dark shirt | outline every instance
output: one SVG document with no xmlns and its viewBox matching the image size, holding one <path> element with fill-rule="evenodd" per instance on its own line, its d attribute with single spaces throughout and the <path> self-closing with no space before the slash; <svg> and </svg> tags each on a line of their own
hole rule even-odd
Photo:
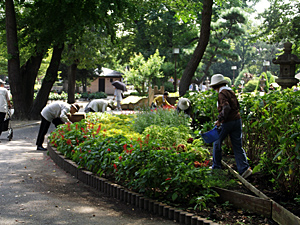
<svg viewBox="0 0 300 225">
<path fill-rule="evenodd" d="M 228 90 L 224 89 L 219 93 L 218 100 L 218 113 L 219 111 L 218 119 L 221 123 L 225 123 L 231 121 L 241 119 L 241 117 L 239 111 L 239 103 L 235 94 L 232 90 Z"/>
</svg>

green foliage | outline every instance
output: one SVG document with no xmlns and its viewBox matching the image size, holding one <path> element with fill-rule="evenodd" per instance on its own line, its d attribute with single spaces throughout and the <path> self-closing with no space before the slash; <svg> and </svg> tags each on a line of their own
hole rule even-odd
<svg viewBox="0 0 300 225">
<path fill-rule="evenodd" d="M 276 188 L 281 190 L 284 193 L 288 193 L 294 196 L 300 189 L 299 183 L 300 181 L 300 170 L 299 165 L 300 161 L 299 152 L 300 141 L 299 130 L 300 132 L 299 119 L 300 105 L 298 99 L 299 93 L 288 89 L 281 91 L 273 91 L 263 96 L 254 96 L 250 94 L 245 94 L 240 102 L 241 108 L 241 114 L 243 122 L 243 143 L 248 156 L 252 162 L 259 162 L 258 169 L 264 173 L 270 175 L 273 179 Z"/>
<path fill-rule="evenodd" d="M 157 125 L 163 127 L 178 127 L 181 125 L 187 126 L 190 125 L 190 119 L 187 115 L 183 114 L 178 114 L 177 111 L 173 110 L 167 110 L 159 108 L 155 110 L 151 110 L 147 109 L 139 113 L 134 119 L 134 130 L 139 133 L 142 133 L 148 127 L 152 125 Z"/>
<path fill-rule="evenodd" d="M 156 50 L 155 54 L 150 56 L 147 60 L 145 59 L 141 53 L 137 54 L 132 58 L 131 58 L 129 66 L 130 66 L 129 70 L 124 71 L 124 75 L 127 81 L 132 84 L 137 91 L 142 94 L 146 93 L 147 88 L 149 85 L 151 80 L 155 78 L 159 78 L 163 77 L 161 70 L 161 65 L 163 64 L 164 58 L 164 57 L 159 56 L 159 52 L 160 51 Z"/>
<path fill-rule="evenodd" d="M 211 193 L 215 193 L 210 189 L 211 185 L 211 177 L 207 159 L 209 152 L 201 147 L 202 143 L 200 140 L 193 140 L 187 133 L 187 127 L 165 127 L 153 126 L 145 131 L 143 135 L 136 133 L 133 129 L 135 125 L 132 120 L 136 115 L 113 115 L 105 113 L 94 113 L 88 115 L 87 119 L 73 124 L 62 125 L 49 135 L 50 143 L 66 156 L 74 161 L 81 167 L 103 176 L 117 180 L 127 187 L 151 197 L 176 204 L 181 203 L 194 205 L 199 203 L 200 196 L 205 196 L 205 199 L 200 201 L 203 208 L 208 201 L 215 201 Z M 172 143 L 171 139 L 175 140 L 173 135 L 179 135 L 183 141 L 176 146 L 169 147 L 163 142 Z"/>
<path fill-rule="evenodd" d="M 174 86 L 172 82 L 166 82 L 165 81 L 164 86 L 165 91 L 172 92 L 174 91 Z"/>
<path fill-rule="evenodd" d="M 218 62 L 224 62 L 225 59 L 232 61 L 238 61 L 238 57 L 237 53 L 231 50 L 231 40 L 235 40 L 245 32 L 243 25 L 246 21 L 246 18 L 244 14 L 242 9 L 237 7 L 231 7 L 228 9 L 223 9 L 219 11 L 217 16 L 218 20 L 212 23 L 211 33 L 210 38 L 209 44 L 205 52 L 203 60 L 204 69 L 203 70 L 206 76 L 209 76 L 209 69 L 212 64 Z"/>
<path fill-rule="evenodd" d="M 300 110 L 299 95 L 299 91 L 295 92 L 290 89 L 279 91 L 273 91 L 268 93 L 263 96 L 256 95 L 255 93 L 244 93 L 239 96 L 240 110 L 243 123 L 243 146 L 252 165 L 254 172 L 259 171 L 271 179 L 276 189 L 282 191 L 283 194 L 288 194 L 294 196 L 300 191 L 300 159 L 299 155 L 300 143 L 300 125 L 299 116 Z M 194 109 L 195 119 L 202 118 L 198 115 L 206 116 L 211 119 L 197 128 L 196 134 L 200 130 L 208 130 L 212 128 L 212 123 L 218 115 L 216 109 L 217 94 L 208 91 L 186 96 L 192 101 Z M 256 80 L 252 80 L 247 85 L 249 85 Z"/>
<path fill-rule="evenodd" d="M 218 96 L 217 92 L 211 89 L 207 91 L 190 94 L 189 92 L 185 97 L 187 97 L 191 101 L 193 114 L 193 119 L 195 127 L 196 126 L 195 130 L 196 129 L 195 133 L 199 133 L 200 129 L 203 132 L 210 130 L 213 126 L 213 122 L 216 121 L 218 114 L 216 105 Z"/>
<path fill-rule="evenodd" d="M 54 92 L 50 92 L 48 99 L 49 100 L 54 100 L 52 101 L 60 100 L 64 100 L 64 101 L 68 99 L 68 94 L 63 91 L 64 92 L 58 93 Z M 75 93 L 75 99 L 77 99 L 81 98 L 81 94 L 77 93 Z M 34 93 L 34 98 L 36 97 L 37 93 Z"/>
<path fill-rule="evenodd" d="M 244 93 L 247 92 L 254 92 L 256 89 L 259 82 L 259 80 L 257 79 L 253 79 L 249 81 L 248 81 L 244 87 L 243 91 Z"/>
<path fill-rule="evenodd" d="M 107 94 L 103 92 L 100 92 L 92 93 L 85 92 L 81 94 L 81 98 L 92 99 L 94 99 L 107 98 Z"/>
<path fill-rule="evenodd" d="M 154 142 L 158 142 L 159 140 L 159 144 L 164 146 L 168 148 L 171 147 L 175 147 L 179 145 L 180 144 L 185 144 L 186 146 L 188 138 L 191 138 L 191 135 L 189 135 L 189 129 L 188 127 L 183 125 L 179 125 L 178 127 L 165 125 L 163 126 L 153 125 L 149 125 L 143 132 L 143 134 L 149 134 L 151 138 L 150 141 Z"/>
</svg>

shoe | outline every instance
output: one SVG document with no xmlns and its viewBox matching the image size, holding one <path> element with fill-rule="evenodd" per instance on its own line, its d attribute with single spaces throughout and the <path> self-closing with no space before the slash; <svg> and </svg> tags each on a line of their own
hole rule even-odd
<svg viewBox="0 0 300 225">
<path fill-rule="evenodd" d="M 250 167 L 242 174 L 243 179 L 244 178 L 245 179 L 251 175 L 252 173 L 252 171 Z"/>
<path fill-rule="evenodd" d="M 39 146 L 38 145 L 37 150 L 42 151 L 47 151 L 47 148 L 42 147 L 44 146 Z"/>
</svg>

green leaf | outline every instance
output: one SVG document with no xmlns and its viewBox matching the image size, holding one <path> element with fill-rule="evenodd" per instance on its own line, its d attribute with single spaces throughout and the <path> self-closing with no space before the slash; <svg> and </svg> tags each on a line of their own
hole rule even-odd
<svg viewBox="0 0 300 225">
<path fill-rule="evenodd" d="M 172 199 L 174 201 L 178 198 L 178 194 L 175 192 L 174 194 L 173 192 Z"/>
</svg>

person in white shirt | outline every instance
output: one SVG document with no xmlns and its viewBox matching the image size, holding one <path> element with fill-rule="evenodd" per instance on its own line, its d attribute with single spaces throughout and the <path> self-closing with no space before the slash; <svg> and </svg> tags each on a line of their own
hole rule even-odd
<svg viewBox="0 0 300 225">
<path fill-rule="evenodd" d="M 113 100 L 97 99 L 95 99 L 90 102 L 89 103 L 86 107 L 84 111 L 84 112 L 88 113 L 89 112 L 103 112 L 107 111 L 107 107 L 114 109 L 115 108 Z"/>
<path fill-rule="evenodd" d="M 47 133 L 50 126 L 51 122 L 57 127 L 58 125 L 63 124 L 67 122 L 71 122 L 67 116 L 68 112 L 72 115 L 80 110 L 78 109 L 80 108 L 78 104 L 70 104 L 63 102 L 58 101 L 56 102 L 50 103 L 49 105 L 45 106 L 41 112 L 41 123 L 36 143 L 37 147 L 37 150 L 41 150 L 43 151 L 47 150 L 47 149 L 43 147 L 43 144 L 46 133 Z"/>
<path fill-rule="evenodd" d="M 3 124 L 5 117 L 6 114 L 8 110 L 11 106 L 10 100 L 9 97 L 9 93 L 7 89 L 5 88 L 4 87 L 5 82 L 1 79 L 0 80 L 0 135 L 2 134 L 2 130 Z"/>
<path fill-rule="evenodd" d="M 115 88 L 114 96 L 113 100 L 115 100 L 116 98 L 117 104 L 117 109 L 121 111 L 122 110 L 121 106 L 120 102 L 121 104 L 122 99 L 122 95 L 123 91 L 119 89 Z"/>
</svg>

